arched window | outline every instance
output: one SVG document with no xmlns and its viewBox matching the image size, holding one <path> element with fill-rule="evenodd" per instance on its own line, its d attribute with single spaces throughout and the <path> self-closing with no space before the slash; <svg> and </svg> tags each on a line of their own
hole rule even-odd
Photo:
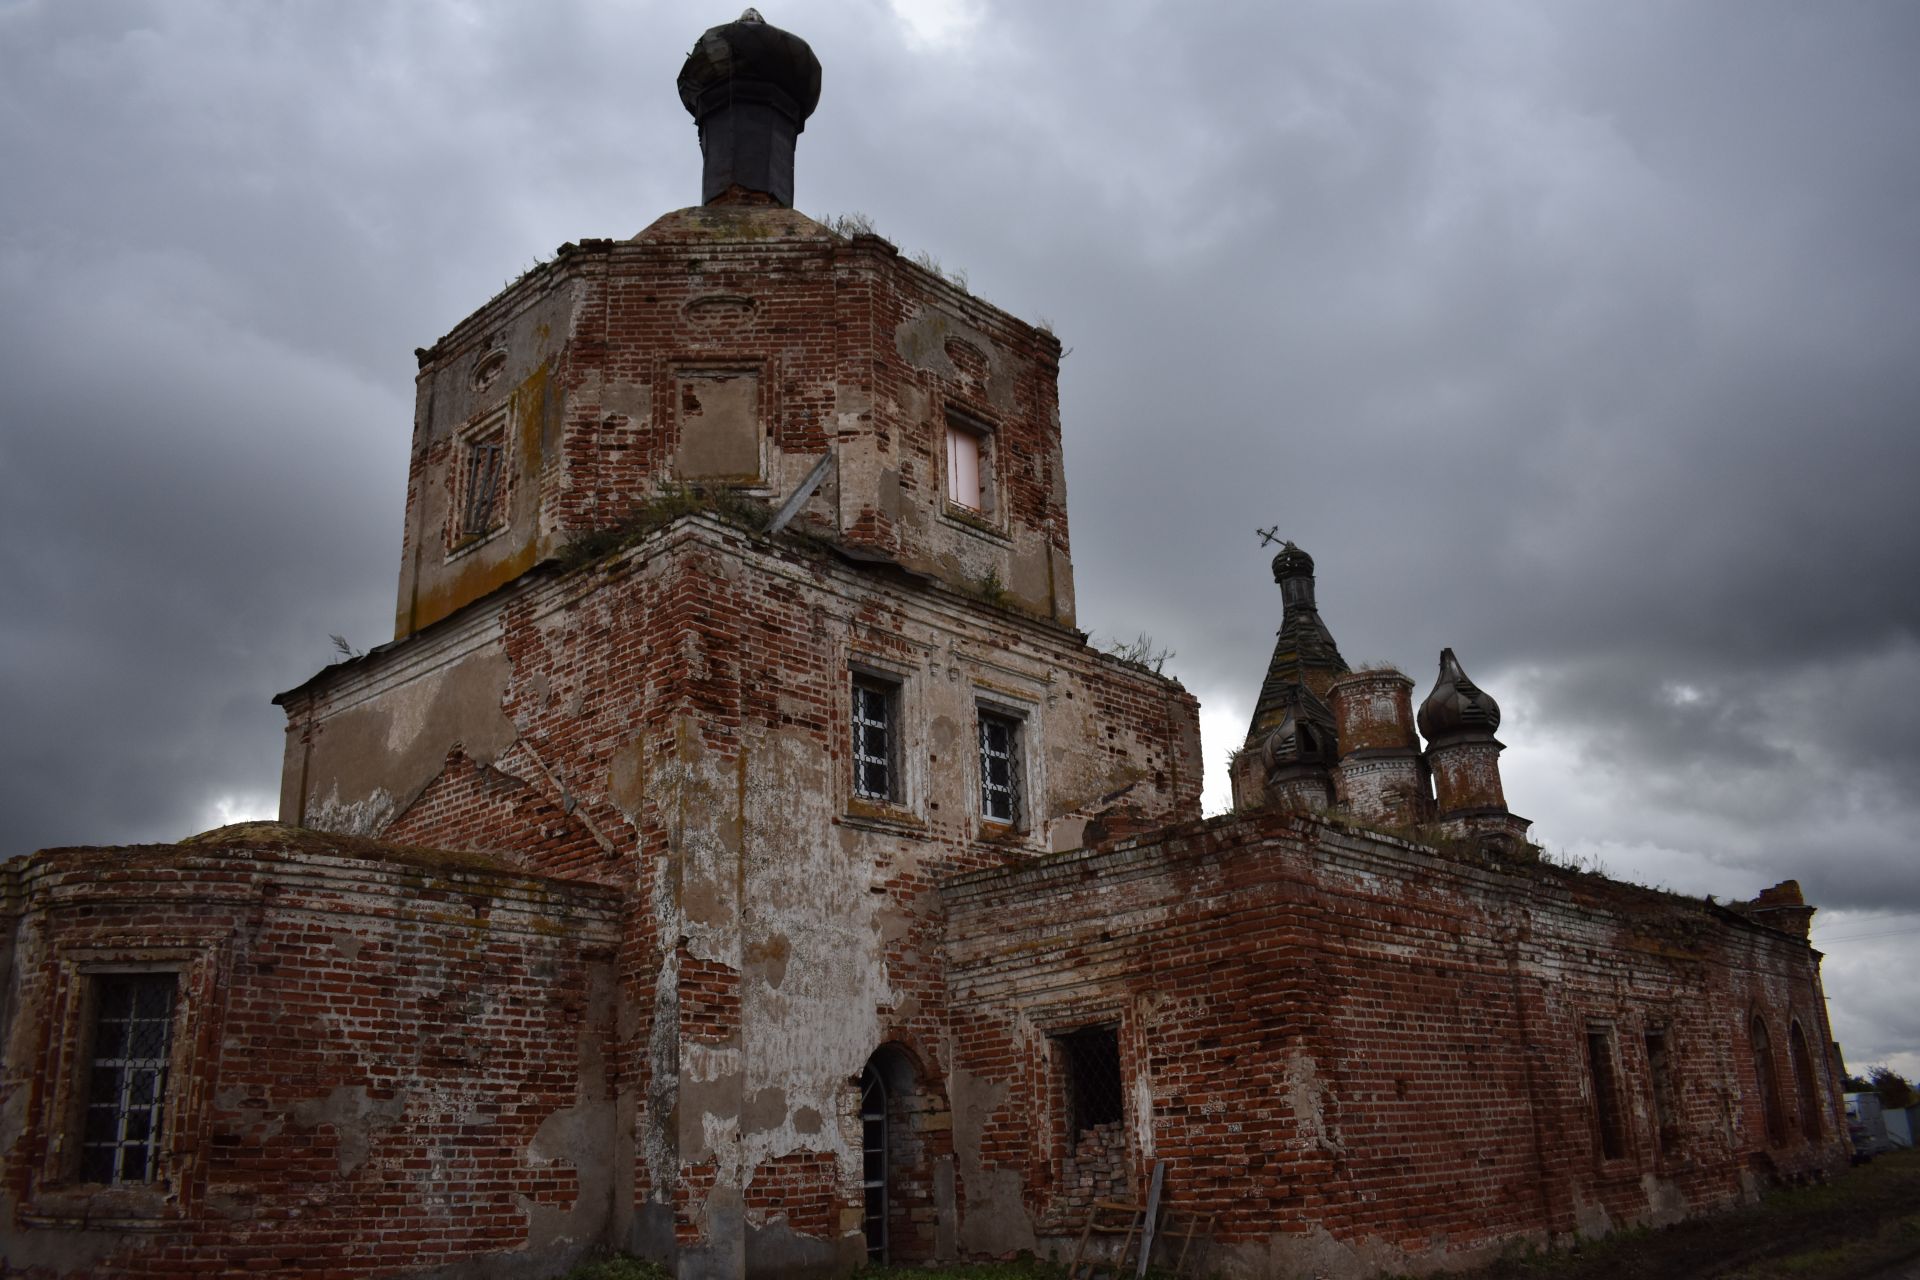
<svg viewBox="0 0 1920 1280">
<path fill-rule="evenodd" d="M 1797 1019 L 1790 1024 L 1789 1043 L 1789 1055 L 1795 1079 L 1801 1132 L 1804 1140 L 1814 1142 L 1822 1136 L 1823 1128 L 1821 1121 L 1818 1091 L 1811 1055 L 1802 1029 Z"/>
<path fill-rule="evenodd" d="M 1785 1140 L 1785 1118 L 1781 1102 L 1768 1031 L 1762 1018 L 1757 1013 L 1750 1021 L 1750 1039 L 1753 1056 L 1756 1081 L 1764 1113 L 1767 1140 L 1772 1145 L 1781 1145 Z"/>
</svg>

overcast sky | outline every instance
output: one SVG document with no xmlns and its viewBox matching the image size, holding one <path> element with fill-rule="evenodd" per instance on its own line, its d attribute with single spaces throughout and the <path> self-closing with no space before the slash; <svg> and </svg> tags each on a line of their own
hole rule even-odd
<svg viewBox="0 0 1920 1280">
<path fill-rule="evenodd" d="M 1059 332 L 1081 625 L 1106 637 L 1150 633 L 1204 704 L 1210 807 L 1224 804 L 1224 757 L 1242 736 L 1281 610 L 1254 529 L 1272 525 L 1316 556 L 1322 611 L 1350 661 L 1392 660 L 1428 689 L 1444 644 L 1503 705 L 1507 797 L 1552 851 L 1625 877 L 1729 899 L 1796 876 L 1814 902 L 1836 1032 L 1855 1069 L 1881 1060 L 1920 1075 L 1920 876 L 1920 516 L 1920 7 L 1910 3 L 1030 3 L 793 2 L 765 15 L 809 39 L 825 67 L 822 101 L 799 144 L 797 205 L 817 217 L 859 210 L 908 253 L 931 252 L 983 297 Z M 428 344 L 563 240 L 628 235 L 699 195 L 698 145 L 673 80 L 700 29 L 736 15 L 673 4 L 0 0 L 0 856 L 57 844 L 168 839 L 275 808 L 283 720 L 268 700 L 331 660 L 331 632 L 365 648 L 391 637 L 416 347 Z"/>
</svg>

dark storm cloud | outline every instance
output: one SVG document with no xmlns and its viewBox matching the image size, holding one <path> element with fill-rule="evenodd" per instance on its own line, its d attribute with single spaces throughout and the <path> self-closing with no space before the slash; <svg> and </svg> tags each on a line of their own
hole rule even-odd
<svg viewBox="0 0 1920 1280">
<path fill-rule="evenodd" d="M 1920 828 L 1920 596 L 1908 584 L 1920 554 L 1920 311 L 1911 284 L 1920 256 L 1920 11 L 1909 5 L 1685 4 L 913 5 L 873 2 L 769 9 L 815 45 L 826 89 L 799 147 L 798 203 L 814 215 L 863 210 L 907 252 L 930 251 L 985 298 L 1058 328 L 1082 625 L 1107 634 L 1150 633 L 1179 652 L 1172 667 L 1227 720 L 1248 713 L 1279 611 L 1253 527 L 1277 524 L 1319 560 L 1322 608 L 1350 658 L 1400 661 L 1425 691 L 1443 644 L 1507 705 L 1509 797 L 1552 845 L 1688 891 L 1738 895 L 1793 874 L 1828 907 L 1920 906 L 1909 833 Z M 697 194 L 696 143 L 671 81 L 698 28 L 733 15 L 614 5 L 0 3 L 0 428 L 1 855 L 55 842 L 172 838 L 275 793 L 280 717 L 265 700 L 328 661 L 330 631 L 370 646 L 389 634 L 416 345 L 426 345 L 561 240 L 630 233 Z M 1876 1051 L 1909 1053 L 1920 1029 L 1902 1024 Z M 1234 730 L 1207 745 L 1216 772 Z"/>
</svg>

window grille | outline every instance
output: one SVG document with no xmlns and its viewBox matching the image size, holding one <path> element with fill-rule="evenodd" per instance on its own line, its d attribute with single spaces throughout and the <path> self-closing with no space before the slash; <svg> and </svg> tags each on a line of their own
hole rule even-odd
<svg viewBox="0 0 1920 1280">
<path fill-rule="evenodd" d="M 1097 1126 L 1119 1122 L 1124 1115 L 1117 1029 L 1108 1025 L 1085 1028 L 1057 1038 L 1064 1059 L 1066 1092 L 1070 1129 L 1074 1141 Z"/>
<path fill-rule="evenodd" d="M 1589 1029 L 1586 1036 L 1588 1064 L 1603 1158 L 1616 1159 L 1625 1155 L 1625 1136 L 1610 1032 L 1600 1029 Z"/>
<path fill-rule="evenodd" d="M 852 705 L 854 794 L 861 798 L 884 801 L 899 800 L 896 760 L 897 687 L 867 679 L 855 679 Z"/>
<path fill-rule="evenodd" d="M 477 537 L 492 531 L 499 522 L 499 516 L 504 449 L 504 441 L 502 432 L 469 445 L 466 462 L 465 493 L 462 527 L 463 537 Z"/>
<path fill-rule="evenodd" d="M 986 819 L 1014 826 L 1021 824 L 1021 798 L 1019 745 L 1020 722 L 1014 719 L 982 712 L 979 717 L 979 749 L 981 772 L 981 813 Z"/>
<path fill-rule="evenodd" d="M 176 980 L 173 974 L 106 975 L 95 979 L 96 1011 L 82 1143 L 80 1176 L 83 1181 L 113 1184 L 152 1181 L 161 1137 Z"/>
<path fill-rule="evenodd" d="M 863 1073 L 861 1084 L 861 1105 L 863 1172 L 863 1224 L 869 1262 L 884 1265 L 888 1262 L 888 1097 L 883 1078 L 870 1063 Z"/>
</svg>

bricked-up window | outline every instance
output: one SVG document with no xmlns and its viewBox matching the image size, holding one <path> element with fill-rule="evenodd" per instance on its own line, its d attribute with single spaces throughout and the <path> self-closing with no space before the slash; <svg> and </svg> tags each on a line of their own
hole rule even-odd
<svg viewBox="0 0 1920 1280">
<path fill-rule="evenodd" d="M 463 442 L 460 461 L 458 541 L 465 542 L 484 537 L 504 526 L 506 517 L 505 486 L 505 425 L 503 417 Z"/>
<path fill-rule="evenodd" d="M 1652 1029 L 1645 1034 L 1645 1046 L 1648 1065 L 1658 1148 L 1663 1155 L 1669 1153 L 1677 1146 L 1679 1133 L 1678 1110 L 1674 1080 L 1672 1054 L 1666 1029 Z"/>
<path fill-rule="evenodd" d="M 950 503 L 971 512 L 986 514 L 993 510 L 992 464 L 993 460 L 993 435 L 985 426 L 957 416 L 949 416 L 945 435 L 946 461 L 946 496 Z"/>
<path fill-rule="evenodd" d="M 1022 822 L 1021 753 L 1021 721 L 1012 717 L 983 710 L 979 714 L 979 753 L 981 773 L 981 814 L 986 820 L 1018 827 Z"/>
<path fill-rule="evenodd" d="M 151 1182 L 162 1135 L 176 978 L 171 973 L 100 975 L 94 979 L 95 1017 L 89 1061 L 79 1175 L 82 1181 L 111 1184 Z"/>
<path fill-rule="evenodd" d="M 1092 1026 L 1058 1037 L 1063 1067 L 1070 1135 L 1075 1140 L 1098 1126 L 1120 1122 L 1124 1113 L 1117 1029 L 1111 1026 Z"/>
<path fill-rule="evenodd" d="M 1802 1137 L 1809 1142 L 1819 1140 L 1823 1130 L 1821 1120 L 1817 1085 L 1811 1056 L 1806 1038 L 1797 1019 L 1790 1025 L 1789 1040 L 1789 1055 L 1795 1079 Z"/>
<path fill-rule="evenodd" d="M 1757 1086 L 1763 1111 L 1767 1140 L 1772 1145 L 1784 1144 L 1786 1126 L 1770 1044 L 1770 1037 L 1763 1020 L 1756 1014 L 1750 1021 L 1749 1032 Z"/>
<path fill-rule="evenodd" d="M 758 484 L 762 478 L 764 425 L 760 373 L 752 368 L 682 368 L 675 373 L 673 406 L 678 425 L 678 441 L 673 464 L 675 477 L 682 481 L 713 484 Z"/>
<path fill-rule="evenodd" d="M 898 762 L 899 685 L 856 674 L 852 684 L 852 706 L 854 793 L 858 798 L 897 803 L 901 798 Z"/>
<path fill-rule="evenodd" d="M 1617 1159 L 1625 1154 L 1624 1120 L 1615 1066 L 1611 1031 L 1604 1028 L 1589 1028 L 1586 1034 L 1586 1056 L 1603 1159 Z"/>
</svg>

